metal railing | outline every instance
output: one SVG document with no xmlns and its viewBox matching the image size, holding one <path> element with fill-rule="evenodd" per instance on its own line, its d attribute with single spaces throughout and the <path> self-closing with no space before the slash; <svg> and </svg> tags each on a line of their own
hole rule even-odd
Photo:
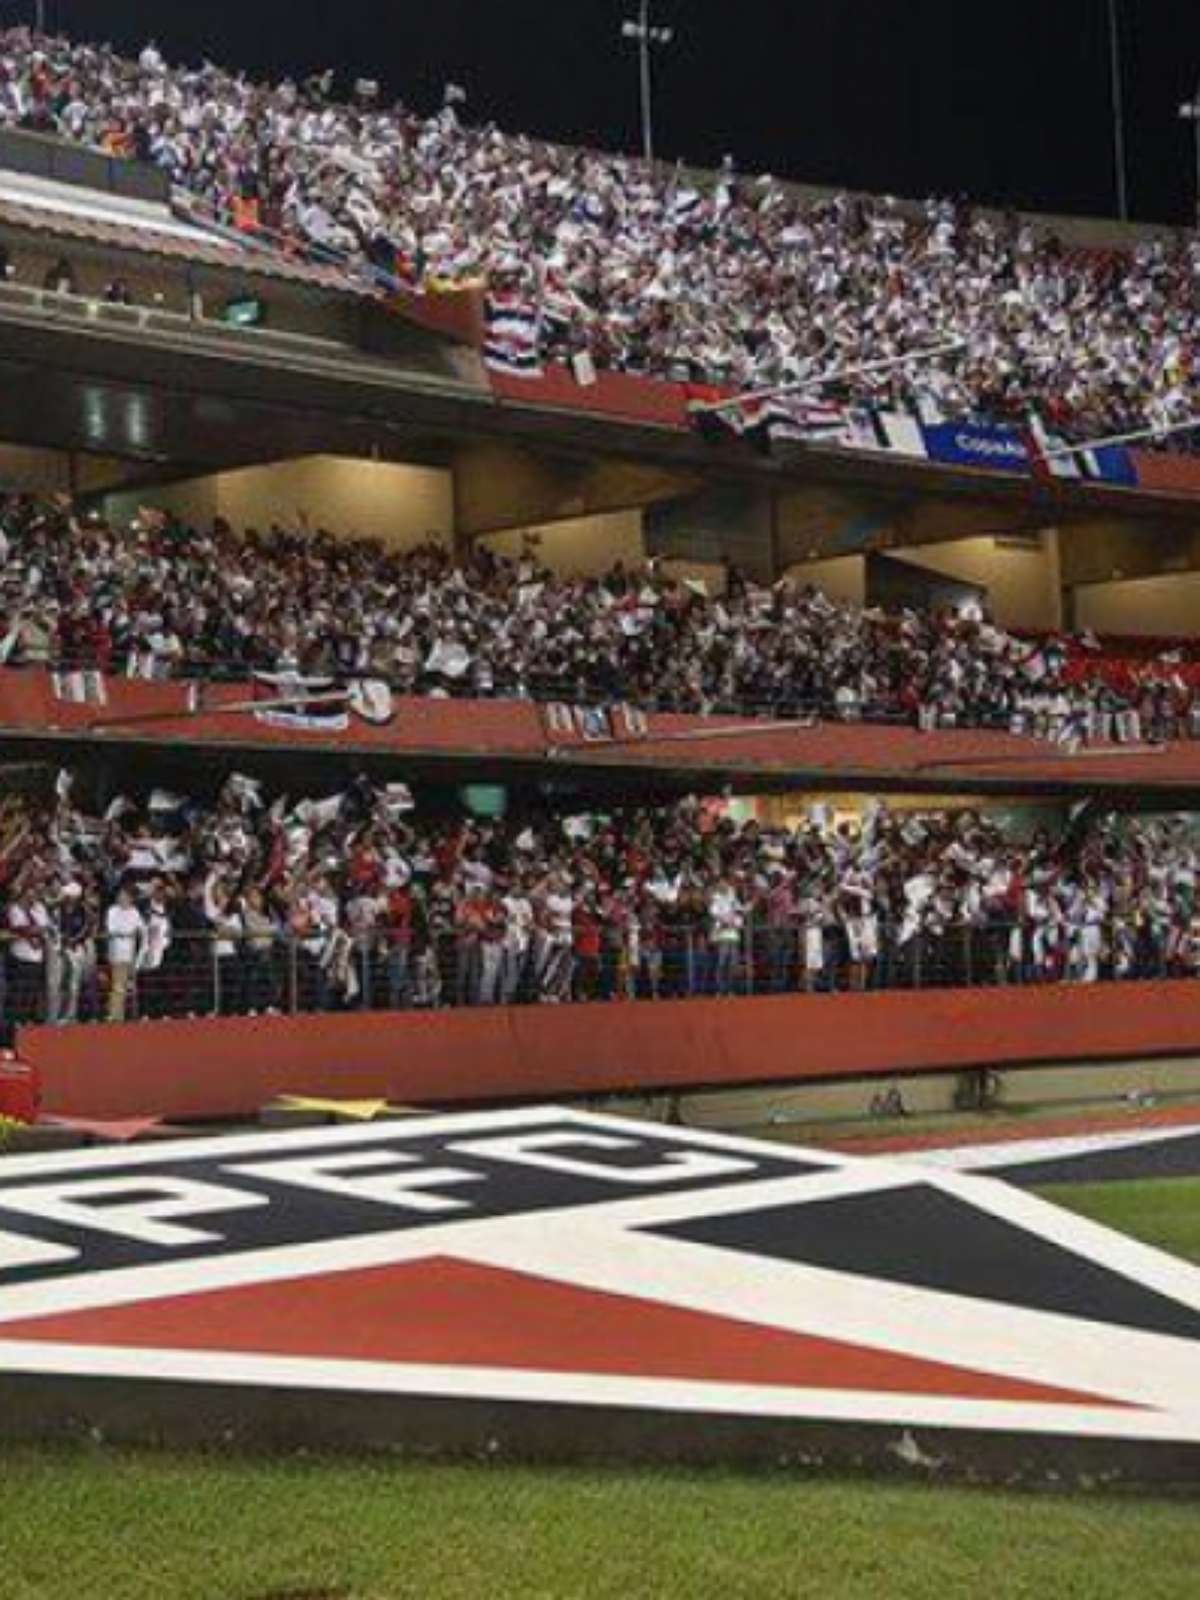
<svg viewBox="0 0 1200 1600">
<path fill-rule="evenodd" d="M 22 175 L 85 188 L 144 202 L 164 204 L 170 197 L 171 187 L 168 175 L 156 166 L 114 154 L 95 145 L 33 130 L 6 125 L 0 128 L 0 169 Z"/>
<path fill-rule="evenodd" d="M 771 695 L 643 693 L 625 692 L 584 677 L 564 678 L 532 671 L 518 676 L 502 674 L 451 679 L 424 672 L 402 678 L 368 668 L 313 668 L 342 683 L 361 678 L 386 684 L 396 694 L 424 698 L 433 694 L 453 700 L 511 700 L 585 708 L 630 705 L 644 712 L 738 717 L 786 721 L 921 727 L 924 731 L 975 730 L 1022 734 L 1065 745 L 1072 743 L 1114 745 L 1200 740 L 1200 686 L 1182 707 L 1110 710 L 1090 716 L 1082 709 L 1065 715 L 1045 710 L 1010 710 L 970 707 L 952 713 L 904 708 L 894 696 L 849 704 L 834 693 L 780 687 Z M 94 650 L 11 658 L 4 665 L 43 668 L 55 672 L 106 670 L 112 676 L 152 682 L 244 683 L 257 672 L 278 672 L 278 664 L 269 658 L 236 661 L 204 656 L 160 659 L 131 671 L 129 653 L 121 652 L 103 669 Z"/>
<path fill-rule="evenodd" d="M 239 346 L 239 350 L 257 347 L 268 352 L 318 358 L 360 353 L 342 340 L 273 327 L 242 326 L 194 311 L 177 311 L 158 304 L 128 304 L 107 301 L 102 295 L 55 289 L 11 279 L 0 279 L 0 305 L 70 324 L 89 323 L 134 330 L 140 333 L 210 337 Z"/>
<path fill-rule="evenodd" d="M 854 923 L 778 924 L 753 918 L 724 931 L 702 924 L 589 930 L 587 934 L 498 932 L 493 938 L 451 930 L 419 935 L 383 932 L 354 936 L 340 930 L 304 937 L 266 932 L 234 937 L 219 933 L 175 934 L 160 959 L 115 959 L 103 936 L 68 946 L 44 935 L 37 944 L 9 935 L 0 968 L 0 1030 L 9 1036 L 17 1025 L 353 1011 L 796 994 L 823 994 L 1200 978 L 1200 942 L 1180 924 L 1144 922 L 1071 926 L 1031 921 L 935 925 Z"/>
</svg>

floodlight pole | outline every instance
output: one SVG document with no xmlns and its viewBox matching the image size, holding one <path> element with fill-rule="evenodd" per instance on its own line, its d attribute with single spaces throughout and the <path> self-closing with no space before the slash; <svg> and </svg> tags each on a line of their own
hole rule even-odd
<svg viewBox="0 0 1200 1600">
<path fill-rule="evenodd" d="M 1197 228 L 1200 229 L 1200 83 L 1198 83 L 1193 99 L 1182 104 L 1179 111 L 1180 119 L 1191 123 L 1194 131 L 1195 145 L 1195 220 Z"/>
<path fill-rule="evenodd" d="M 650 14 L 650 0 L 640 0 L 637 21 L 627 20 L 622 25 L 622 37 L 638 43 L 643 157 L 649 165 L 654 161 L 652 64 L 651 59 L 652 47 L 669 45 L 673 38 L 673 28 L 652 25 Z"/>
<path fill-rule="evenodd" d="M 650 46 L 649 0 L 641 0 L 639 15 L 639 54 L 640 88 L 644 158 L 648 164 L 653 162 L 653 148 L 652 72 Z"/>
<path fill-rule="evenodd" d="M 1128 192 L 1125 127 L 1123 67 L 1122 63 L 1119 0 L 1108 0 L 1108 12 L 1113 133 L 1113 147 L 1116 199 L 1118 215 L 1122 221 L 1128 221 Z"/>
</svg>

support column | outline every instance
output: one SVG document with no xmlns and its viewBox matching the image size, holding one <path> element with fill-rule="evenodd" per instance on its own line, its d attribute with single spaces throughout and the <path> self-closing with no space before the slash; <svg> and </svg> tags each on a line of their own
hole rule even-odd
<svg viewBox="0 0 1200 1600">
<path fill-rule="evenodd" d="M 768 487 L 738 483 L 719 486 L 653 506 L 646 514 L 645 532 L 647 555 L 702 564 L 733 565 L 757 583 L 770 584 L 778 573 L 779 561 L 777 513 L 773 491 Z"/>
<path fill-rule="evenodd" d="M 481 534 L 540 525 L 582 516 L 637 509 L 685 494 L 697 485 L 696 475 L 617 459 L 579 460 L 545 456 L 507 445 L 492 443 L 467 446 L 458 452 L 453 463 L 456 539 L 468 542 Z"/>
</svg>

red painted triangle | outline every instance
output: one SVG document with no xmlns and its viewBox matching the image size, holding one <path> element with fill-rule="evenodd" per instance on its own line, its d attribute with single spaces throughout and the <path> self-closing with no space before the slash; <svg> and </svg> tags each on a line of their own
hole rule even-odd
<svg viewBox="0 0 1200 1600">
<path fill-rule="evenodd" d="M 308 1358 L 536 1370 L 553 1372 L 931 1395 L 959 1398 L 1119 1407 L 1122 1403 L 1101 1397 L 569 1284 L 456 1259 L 435 1257 L 413 1262 L 214 1290 L 0 1324 L 3 1339 Z"/>
</svg>

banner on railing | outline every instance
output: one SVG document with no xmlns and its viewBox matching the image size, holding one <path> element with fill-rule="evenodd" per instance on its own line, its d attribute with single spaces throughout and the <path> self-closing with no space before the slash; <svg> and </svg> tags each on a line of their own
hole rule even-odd
<svg viewBox="0 0 1200 1600">
<path fill-rule="evenodd" d="M 312 676 L 286 672 L 255 672 L 253 683 L 255 719 L 267 727 L 342 734 L 350 728 L 354 718 L 375 726 L 386 726 L 394 715 L 394 699 L 390 686 L 383 680 L 368 679 L 340 680 L 331 676 Z"/>
<path fill-rule="evenodd" d="M 1015 428 L 971 422 L 921 424 L 920 432 L 925 454 L 930 461 L 985 470 L 1025 474 L 1032 473 L 1032 460 L 1026 439 Z"/>
<path fill-rule="evenodd" d="M 102 706 L 107 704 L 107 689 L 104 674 L 96 670 L 78 670 L 67 672 L 53 672 L 51 679 L 55 699 L 71 704 L 84 704 Z"/>
<path fill-rule="evenodd" d="M 851 411 L 842 405 L 823 402 L 806 395 L 781 393 L 761 399 L 748 399 L 739 405 L 709 413 L 731 432 L 764 448 L 796 443 L 846 446 L 856 442 Z"/>
<path fill-rule="evenodd" d="M 1138 486 L 1139 478 L 1133 454 L 1126 447 L 1109 445 L 1096 448 L 1075 447 L 1061 435 L 1049 429 L 1037 414 L 1031 417 L 1028 443 L 1034 474 L 1049 478 L 1096 481 L 1130 487 Z"/>
<path fill-rule="evenodd" d="M 882 408 L 860 407 L 854 410 L 852 445 L 859 448 L 881 451 L 924 459 L 928 456 L 917 417 L 910 413 Z"/>
<path fill-rule="evenodd" d="M 349 726 L 350 720 L 346 696 L 332 677 L 308 677 L 289 672 L 277 673 L 258 672 L 254 676 L 254 697 L 261 705 L 254 712 L 255 719 L 267 726 L 343 733 Z"/>
<path fill-rule="evenodd" d="M 543 370 L 540 348 L 541 338 L 541 316 L 538 306 L 517 291 L 497 291 L 487 294 L 484 309 L 484 360 L 489 369 L 510 376 L 528 378 L 541 378 Z"/>
<path fill-rule="evenodd" d="M 821 402 L 809 395 L 780 395 L 752 398 L 717 411 L 696 408 L 691 414 L 694 425 L 748 439 L 765 449 L 795 443 L 884 453 L 956 467 L 1026 476 L 1040 476 L 1136 487 L 1141 479 L 1133 452 L 1121 446 L 1074 447 L 1062 436 L 1047 429 L 1035 415 L 1026 426 L 918 417 L 915 412 L 868 406 L 848 406 Z"/>
<path fill-rule="evenodd" d="M 646 713 L 639 708 L 625 704 L 606 707 L 573 705 L 561 702 L 550 702 L 543 707 L 543 726 L 548 743 L 554 746 L 569 746 L 581 742 L 589 744 L 639 741 L 649 738 L 649 720 Z"/>
</svg>

